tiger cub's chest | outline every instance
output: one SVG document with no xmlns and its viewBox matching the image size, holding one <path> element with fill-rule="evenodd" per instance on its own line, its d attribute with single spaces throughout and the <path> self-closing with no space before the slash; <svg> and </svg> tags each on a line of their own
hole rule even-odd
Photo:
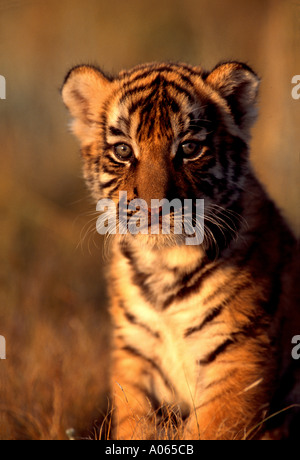
<svg viewBox="0 0 300 460">
<path fill-rule="evenodd" d="M 202 264 L 200 258 L 194 264 L 193 269 L 188 272 L 183 271 L 176 284 L 176 278 L 171 270 L 160 270 L 159 261 L 151 274 L 137 276 L 127 259 L 120 259 L 115 269 L 118 271 L 117 290 L 120 294 L 119 310 L 117 315 L 114 315 L 117 326 L 117 333 L 123 337 L 127 347 L 144 358 L 149 362 L 149 366 L 155 369 L 154 385 L 158 391 L 158 397 L 162 399 L 170 399 L 172 391 L 170 386 L 180 400 L 185 401 L 193 397 L 203 375 L 200 363 L 203 358 L 223 340 L 227 333 L 227 326 L 225 322 L 215 321 L 215 325 L 211 320 L 210 327 L 204 327 L 208 322 L 210 315 L 214 316 L 214 307 L 207 299 L 227 277 L 228 273 L 215 269 L 216 273 L 204 282 L 200 282 L 200 276 Z"/>
</svg>

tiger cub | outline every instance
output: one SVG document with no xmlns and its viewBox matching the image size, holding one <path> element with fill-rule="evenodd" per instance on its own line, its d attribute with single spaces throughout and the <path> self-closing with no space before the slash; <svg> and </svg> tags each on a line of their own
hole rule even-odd
<svg viewBox="0 0 300 460">
<path fill-rule="evenodd" d="M 118 208 L 120 192 L 126 192 L 128 203 L 135 199 L 144 200 L 149 228 L 151 216 L 158 212 L 161 231 L 161 206 L 152 208 L 152 200 L 204 200 L 203 240 L 192 245 L 174 231 L 175 214 L 170 208 L 170 234 L 140 232 L 114 235 L 108 280 L 114 329 L 111 377 L 111 387 L 114 403 L 114 439 L 149 439 L 169 437 L 185 439 L 240 439 L 255 437 L 265 418 L 299 398 L 299 389 L 294 382 L 290 350 L 283 359 L 281 347 L 297 333 L 296 322 L 289 320 L 293 306 L 287 303 L 290 265 L 295 251 L 295 239 L 277 210 L 254 175 L 249 159 L 250 129 L 256 118 L 256 107 L 259 79 L 252 69 L 243 63 L 231 61 L 219 64 L 210 72 L 186 64 L 156 63 L 141 65 L 114 77 L 106 76 L 100 69 L 87 65 L 77 66 L 68 73 L 62 89 L 62 97 L 73 118 L 72 131 L 80 141 L 85 179 L 95 199 L 109 198 Z M 287 434 L 293 432 L 293 422 L 289 419 Z M 285 379 L 285 383 L 284 392 L 278 381 Z M 287 324 L 289 328 L 284 337 L 283 326 Z M 128 211 L 127 220 L 135 213 Z"/>
</svg>

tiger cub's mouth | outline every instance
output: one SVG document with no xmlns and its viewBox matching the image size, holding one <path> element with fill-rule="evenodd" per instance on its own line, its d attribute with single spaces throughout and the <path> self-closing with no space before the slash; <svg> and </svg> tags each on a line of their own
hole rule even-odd
<svg viewBox="0 0 300 460">
<path fill-rule="evenodd" d="M 171 202 L 166 199 L 160 200 L 151 200 L 151 208 L 143 199 L 135 199 L 131 201 L 127 201 L 127 192 L 120 192 L 117 206 L 114 201 L 107 199 L 98 200 L 97 209 L 102 213 L 97 222 L 97 229 L 98 233 L 102 234 L 125 235 L 129 234 L 135 236 L 141 235 L 150 236 L 164 237 L 175 244 L 181 243 L 184 238 L 186 245 L 202 244 L 204 232 L 204 200 L 173 199 Z"/>
</svg>

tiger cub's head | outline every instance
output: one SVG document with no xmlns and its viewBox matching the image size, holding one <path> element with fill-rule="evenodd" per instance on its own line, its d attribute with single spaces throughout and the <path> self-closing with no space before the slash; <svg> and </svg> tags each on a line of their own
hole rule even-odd
<svg viewBox="0 0 300 460">
<path fill-rule="evenodd" d="M 217 217 L 223 214 L 223 224 L 226 212 L 238 202 L 248 170 L 248 142 L 250 135 L 250 128 L 256 117 L 256 101 L 259 83 L 258 77 L 247 65 L 237 62 L 226 62 L 218 65 L 210 72 L 184 64 L 155 63 L 142 65 L 121 73 L 115 77 L 108 77 L 100 69 L 87 65 L 77 66 L 68 73 L 62 89 L 63 99 L 72 116 L 72 131 L 79 140 L 84 164 L 84 175 L 95 199 L 108 198 L 118 202 L 121 190 L 126 192 L 128 202 L 136 198 L 144 200 L 150 212 L 151 200 L 204 199 L 206 224 L 210 227 L 210 233 L 216 233 L 219 227 Z"/>
</svg>

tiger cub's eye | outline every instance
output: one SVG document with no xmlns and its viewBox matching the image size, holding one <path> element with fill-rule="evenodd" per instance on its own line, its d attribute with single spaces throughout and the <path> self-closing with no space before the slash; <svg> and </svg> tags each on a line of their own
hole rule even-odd
<svg viewBox="0 0 300 460">
<path fill-rule="evenodd" d="M 116 144 L 114 147 L 114 151 L 117 156 L 122 160 L 128 160 L 133 156 L 133 152 L 131 147 L 129 145 L 121 143 L 122 144 Z"/>
<path fill-rule="evenodd" d="M 180 147 L 184 156 L 188 158 L 194 155 L 198 152 L 199 148 L 199 143 L 190 141 L 189 141 L 182 143 Z"/>
</svg>

